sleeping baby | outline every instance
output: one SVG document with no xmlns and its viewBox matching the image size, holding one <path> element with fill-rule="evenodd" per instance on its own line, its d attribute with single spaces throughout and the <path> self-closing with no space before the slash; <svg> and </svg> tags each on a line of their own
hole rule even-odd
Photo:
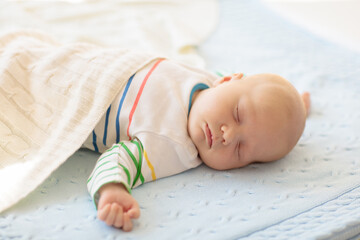
<svg viewBox="0 0 360 240">
<path fill-rule="evenodd" d="M 280 159 L 290 152 L 296 144 L 303 132 L 310 105 L 310 97 L 308 93 L 300 94 L 287 80 L 275 74 L 261 74 L 246 76 L 240 73 L 219 78 L 205 71 L 164 59 L 157 59 L 135 72 L 129 79 L 102 117 L 84 144 L 84 146 L 102 154 L 88 180 L 88 189 L 95 203 L 98 218 L 107 224 L 128 231 L 132 229 L 132 220 L 140 217 L 139 203 L 131 196 L 131 189 L 143 183 L 179 173 L 198 166 L 203 163 L 214 169 L 223 170 L 243 167 L 254 162 L 268 162 Z"/>
</svg>

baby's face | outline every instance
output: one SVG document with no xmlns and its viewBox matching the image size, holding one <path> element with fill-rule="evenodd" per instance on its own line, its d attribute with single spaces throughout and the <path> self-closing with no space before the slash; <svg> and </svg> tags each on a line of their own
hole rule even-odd
<svg viewBox="0 0 360 240">
<path fill-rule="evenodd" d="M 275 75 L 260 74 L 247 77 L 240 75 L 224 78 L 216 82 L 214 87 L 201 91 L 195 96 L 189 117 L 188 128 L 189 135 L 196 146 L 203 162 L 210 167 L 221 170 L 243 167 L 253 162 L 267 162 L 281 158 L 291 150 L 299 138 L 304 128 L 305 114 L 302 110 L 303 106 L 299 95 L 287 81 L 282 79 L 278 81 Z M 284 99 L 286 107 L 278 103 L 283 102 L 278 93 L 285 92 L 288 90 L 292 93 L 296 93 L 292 100 Z M 288 116 L 292 108 L 298 108 L 299 116 L 304 119 L 294 120 L 294 116 Z M 272 91 L 278 89 L 280 91 Z"/>
</svg>

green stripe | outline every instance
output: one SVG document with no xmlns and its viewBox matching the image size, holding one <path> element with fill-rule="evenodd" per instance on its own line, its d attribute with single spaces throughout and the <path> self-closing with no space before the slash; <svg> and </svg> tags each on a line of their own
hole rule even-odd
<svg viewBox="0 0 360 240">
<path fill-rule="evenodd" d="M 115 153 L 111 153 L 105 156 L 104 156 L 98 160 L 98 163 L 104 159 L 114 154 L 116 154 L 116 151 Z"/>
<path fill-rule="evenodd" d="M 118 173 L 115 173 L 111 174 L 104 176 L 101 178 L 97 180 L 97 182 L 101 181 L 101 180 L 111 176 L 117 175 L 121 175 Z M 94 181 L 91 187 L 90 188 L 92 193 L 92 189 L 94 185 Z M 105 184 L 101 185 L 102 186 Z"/>
<path fill-rule="evenodd" d="M 143 151 L 143 146 L 140 140 L 136 139 L 139 141 L 137 141 L 140 145 L 142 153 Z"/>
<path fill-rule="evenodd" d="M 119 154 L 115 152 L 116 153 L 112 153 L 101 158 L 97 161 L 97 164 L 99 164 L 99 162 L 100 162 L 104 159 L 112 155 L 116 154 L 120 155 Z M 95 171 L 99 169 L 99 168 L 107 163 L 111 162 L 109 161 L 102 163 L 101 165 L 97 166 L 93 172 L 93 173 L 97 172 Z M 89 183 L 93 177 L 93 175 L 88 179 L 87 183 Z"/>
<path fill-rule="evenodd" d="M 129 149 L 123 142 L 120 142 L 121 145 L 126 151 L 131 158 L 135 165 L 136 166 L 137 166 L 137 162 L 136 158 Z"/>
<path fill-rule="evenodd" d="M 133 187 L 139 178 L 141 171 L 141 164 L 140 167 L 140 174 L 139 171 L 139 165 L 136 159 L 136 158 L 128 148 L 122 141 L 121 143 L 120 143 L 122 147 L 123 147 L 131 158 L 137 170 L 137 172 L 133 182 L 132 187 Z"/>
<path fill-rule="evenodd" d="M 119 148 L 119 145 L 115 144 L 117 145 L 114 145 L 109 149 L 105 151 L 107 152 L 114 150 L 112 149 Z"/>
<path fill-rule="evenodd" d="M 131 179 L 129 170 L 124 166 L 123 165 L 119 163 L 119 164 L 123 169 L 125 172 L 127 176 L 127 180 L 129 186 L 130 185 Z"/>
<path fill-rule="evenodd" d="M 215 71 L 215 74 L 221 77 L 224 77 L 224 75 L 218 71 Z"/>
<path fill-rule="evenodd" d="M 139 142 L 134 140 L 130 141 L 137 146 L 139 154 L 139 163 L 137 167 L 137 173 L 140 174 L 140 179 L 143 185 L 144 181 L 144 178 L 141 172 L 142 160 L 142 153 L 143 153 L 142 149 L 142 145 L 141 144 L 141 148 Z M 135 182 L 134 183 L 135 185 Z"/>
<path fill-rule="evenodd" d="M 101 173 L 106 172 L 111 170 L 116 169 L 119 167 L 117 166 L 107 169 L 105 169 L 96 174 L 95 178 L 94 176 L 95 179 L 98 178 L 98 177 Z M 94 183 L 93 181 L 91 188 L 92 188 Z M 99 181 L 99 180 L 100 179 L 96 180 Z"/>
<path fill-rule="evenodd" d="M 142 164 L 143 146 L 139 140 L 135 141 L 136 140 L 132 140 L 131 143 L 135 144 L 137 146 L 139 155 L 139 163 L 133 153 L 130 150 L 126 145 L 126 144 L 122 142 L 118 143 L 121 145 L 119 146 L 118 144 L 107 150 L 106 152 L 109 152 L 116 148 L 123 147 L 127 153 L 131 158 L 135 166 L 137 171 L 131 187 L 133 187 L 136 183 L 139 178 L 140 178 L 141 183 L 143 184 L 145 180 L 142 174 L 141 170 Z M 105 169 L 101 171 L 95 175 L 95 172 L 100 168 L 106 164 L 110 162 L 111 161 L 106 161 L 100 165 L 95 168 L 94 173 L 88 180 L 88 184 L 93 178 L 98 178 L 101 173 L 112 170 L 116 168 L 118 166 L 107 169 Z M 130 172 L 125 166 L 120 163 L 117 164 L 122 167 L 127 176 L 127 181 L 129 186 L 131 181 L 131 176 Z M 111 153 L 103 157 L 98 160 L 97 164 L 103 160 L 115 154 L 120 155 L 118 152 L 114 152 L 116 153 Z M 114 173 L 116 174 L 112 174 L 102 177 L 101 179 L 97 179 L 96 182 L 98 182 L 107 177 L 115 175 L 119 175 L 119 173 Z M 91 189 L 93 188 L 94 182 L 93 182 L 91 187 L 89 188 Z"/>
<path fill-rule="evenodd" d="M 108 161 L 101 164 L 102 165 L 97 166 L 93 172 L 94 172 L 94 174 L 90 176 L 90 177 L 87 181 L 87 183 L 89 183 L 93 177 L 95 173 L 99 168 L 108 163 L 110 163 L 110 161 Z"/>
</svg>

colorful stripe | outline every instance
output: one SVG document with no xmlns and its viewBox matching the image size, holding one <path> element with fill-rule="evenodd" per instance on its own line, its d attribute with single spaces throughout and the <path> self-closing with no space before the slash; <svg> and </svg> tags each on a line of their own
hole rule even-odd
<svg viewBox="0 0 360 240">
<path fill-rule="evenodd" d="M 147 153 L 144 148 L 141 142 L 137 137 L 136 140 L 140 143 L 141 149 L 141 150 L 143 153 L 148 166 L 150 168 L 152 177 L 152 180 L 156 180 L 156 176 L 154 168 L 151 162 L 148 157 Z"/>
<path fill-rule="evenodd" d="M 87 183 L 91 182 L 91 181 L 93 178 L 97 179 L 96 181 L 98 182 L 103 179 L 109 176 L 116 175 L 120 174 L 119 173 L 113 174 L 108 175 L 99 179 L 98 179 L 101 174 L 108 171 L 115 169 L 118 169 L 118 166 L 112 167 L 106 169 L 102 169 L 100 172 L 96 172 L 100 169 L 105 165 L 109 163 L 111 163 L 111 161 L 106 161 L 104 162 L 98 166 L 97 166 L 93 172 L 93 173 L 87 181 Z M 122 167 L 127 176 L 127 181 L 128 185 L 130 185 L 131 179 L 130 173 L 128 169 L 124 166 L 122 164 L 118 163 L 119 166 Z M 111 156 L 112 155 L 116 154 L 117 155 L 121 155 L 117 152 L 115 152 L 107 155 L 98 160 L 98 164 L 103 160 Z M 92 182 L 91 186 L 90 189 L 92 189 L 95 182 Z"/>
<path fill-rule="evenodd" d="M 129 129 L 132 121 L 133 115 L 135 111 L 138 104 L 139 100 L 141 96 L 146 83 L 149 77 L 155 69 L 160 63 L 161 62 L 166 59 L 159 59 L 150 70 L 147 74 L 142 83 L 139 90 L 132 108 L 130 112 L 129 118 L 129 122 L 127 130 L 127 135 L 129 138 L 130 141 L 131 139 L 129 132 Z"/>
<path fill-rule="evenodd" d="M 144 183 L 144 178 L 141 171 L 142 163 L 142 149 L 139 143 L 137 138 L 137 141 L 132 140 L 131 142 L 137 146 L 139 155 L 139 160 L 137 168 L 137 172 L 139 175 L 141 182 Z"/>
<path fill-rule="evenodd" d="M 220 77 L 224 77 L 224 74 L 220 73 L 219 71 L 215 71 L 215 74 L 219 76 Z"/>
<path fill-rule="evenodd" d="M 127 176 L 127 181 L 128 185 L 130 185 L 131 179 L 129 170 L 124 166 L 123 165 L 119 163 L 119 166 L 121 166 L 126 174 Z"/>
<path fill-rule="evenodd" d="M 108 127 L 109 117 L 111 109 L 111 105 L 110 105 L 106 113 L 105 124 L 104 129 L 103 142 L 104 146 L 106 146 L 107 136 Z"/>
<path fill-rule="evenodd" d="M 98 177 L 101 173 L 116 169 L 117 169 L 117 166 L 113 167 L 107 169 L 101 170 L 101 171 L 97 173 L 97 175 Z"/>
<path fill-rule="evenodd" d="M 97 179 L 97 182 L 102 182 L 102 180 L 112 176 L 117 176 L 121 175 L 117 172 L 118 173 L 107 174 L 109 175 L 104 176 L 99 179 Z M 92 186 L 90 188 L 90 192 L 93 192 L 94 182 L 93 182 Z M 110 182 L 106 182 L 109 183 L 114 181 L 108 181 Z"/>
<path fill-rule="evenodd" d="M 120 140 L 120 120 L 119 122 L 120 113 L 124 100 L 127 94 L 129 88 L 135 75 L 136 74 L 133 74 L 128 81 L 121 99 L 118 109 L 116 120 L 116 142 L 117 144 Z"/>
<path fill-rule="evenodd" d="M 144 183 L 144 179 L 141 173 L 141 167 L 142 161 L 141 152 L 139 155 L 139 162 L 137 162 L 136 158 L 132 153 L 128 147 L 122 142 L 120 142 L 120 144 L 125 150 L 128 154 L 132 160 L 137 170 L 136 174 L 131 187 L 133 187 L 136 183 L 139 178 L 140 178 L 141 182 Z"/>
<path fill-rule="evenodd" d="M 108 162 L 105 162 L 98 166 L 96 168 L 93 172 L 93 173 L 88 180 L 87 183 L 89 183 L 93 177 L 96 171 L 104 165 L 107 165 L 105 164 L 110 163 L 110 161 L 106 161 Z"/>
<path fill-rule="evenodd" d="M 99 152 L 97 144 L 97 137 L 94 130 L 92 132 L 93 141 L 92 142 L 94 149 L 95 152 Z"/>
<path fill-rule="evenodd" d="M 103 173 L 105 173 L 115 169 L 119 169 L 118 168 L 117 166 L 113 167 L 112 167 L 108 169 L 101 170 L 100 172 L 96 173 L 96 177 L 95 175 L 90 176 L 92 177 L 88 179 L 88 183 L 90 182 L 93 177 L 94 179 L 95 177 L 96 181 L 93 181 L 90 188 L 91 191 L 91 193 L 95 183 L 96 186 L 96 182 L 101 182 L 101 180 L 110 176 L 117 175 L 119 175 L 119 172 L 118 171 L 114 173 L 111 173 L 105 176 L 101 176 L 103 177 L 99 178 L 102 174 Z"/>
<path fill-rule="evenodd" d="M 144 148 L 143 152 L 144 150 L 144 156 L 146 160 L 147 164 L 151 171 L 152 179 L 152 180 L 156 180 L 156 176 L 155 171 L 153 166 L 149 160 L 147 153 Z"/>
<path fill-rule="evenodd" d="M 88 184 L 90 184 L 91 192 L 94 186 L 102 182 L 112 176 L 120 175 L 120 172 L 112 173 L 116 168 L 121 168 L 126 175 L 127 185 L 133 187 L 135 186 L 139 179 L 140 179 L 142 185 L 145 181 L 144 177 L 141 171 L 144 155 L 147 165 L 151 171 L 152 180 L 156 180 L 156 176 L 154 168 L 150 161 L 147 153 L 138 139 L 132 140 L 129 131 L 132 121 L 135 112 L 147 82 L 153 72 L 164 59 L 158 59 L 146 75 L 141 84 L 135 98 L 134 103 L 129 114 L 129 120 L 127 130 L 127 135 L 132 144 L 135 144 L 138 150 L 138 160 L 124 142 L 120 142 L 120 113 L 135 74 L 130 77 L 125 87 L 122 95 L 119 104 L 116 114 L 116 141 L 118 144 L 107 150 L 108 154 L 98 160 L 96 169 L 94 169 L 93 173 L 88 180 Z M 120 152 L 110 152 L 119 147 L 123 148 L 132 161 L 136 169 L 136 173 L 131 184 L 132 177 L 130 171 L 122 164 L 118 162 L 116 167 L 111 164 L 112 160 L 103 160 L 115 154 L 120 156 Z M 103 138 L 102 140 L 104 145 L 106 146 L 108 133 L 109 119 L 112 108 L 111 104 L 106 112 Z M 94 129 L 93 134 L 93 142 L 94 148 L 98 153 L 97 137 Z"/>
<path fill-rule="evenodd" d="M 210 87 L 203 83 L 199 83 L 195 85 L 192 90 L 190 94 L 189 103 L 188 111 L 188 115 L 189 115 L 192 105 L 192 99 L 195 92 L 199 90 L 203 90 L 208 88 Z"/>
<path fill-rule="evenodd" d="M 87 183 L 89 183 L 95 175 L 95 174 L 97 171 L 99 169 L 104 165 L 111 162 L 112 161 L 107 161 L 98 166 L 94 169 L 92 174 L 88 180 L 87 179 Z M 116 153 L 112 153 L 98 160 L 97 164 L 99 164 L 101 160 L 102 160 L 110 156 L 115 154 L 119 155 L 119 154 L 115 152 Z M 98 174 L 98 172 L 96 175 L 97 178 Z"/>
<path fill-rule="evenodd" d="M 119 145 L 113 145 L 110 149 L 106 150 L 106 152 L 110 152 L 111 151 L 115 148 L 119 148 Z"/>
</svg>

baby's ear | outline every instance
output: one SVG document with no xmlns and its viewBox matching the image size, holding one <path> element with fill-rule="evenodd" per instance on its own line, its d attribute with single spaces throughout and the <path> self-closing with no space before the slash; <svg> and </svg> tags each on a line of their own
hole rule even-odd
<svg viewBox="0 0 360 240">
<path fill-rule="evenodd" d="M 305 105 L 306 116 L 309 116 L 310 112 L 310 103 L 311 105 L 310 97 L 310 93 L 308 92 L 304 92 L 301 96 L 303 101 L 304 107 Z"/>
<path fill-rule="evenodd" d="M 216 80 L 214 83 L 214 87 L 215 87 L 225 82 L 229 81 L 233 79 L 240 79 L 245 75 L 242 73 L 236 73 L 234 74 L 233 74 L 229 76 L 225 76 L 221 78 Z"/>
</svg>

